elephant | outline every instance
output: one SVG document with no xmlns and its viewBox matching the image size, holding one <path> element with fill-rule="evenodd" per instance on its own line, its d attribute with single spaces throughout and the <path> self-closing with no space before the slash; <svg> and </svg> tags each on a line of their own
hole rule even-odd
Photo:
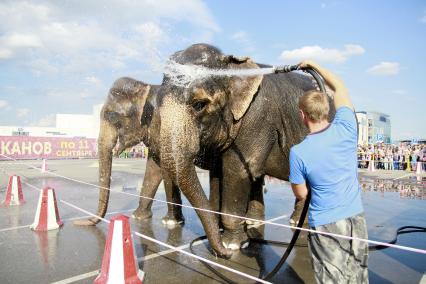
<svg viewBox="0 0 426 284">
<path fill-rule="evenodd" d="M 219 256 L 228 257 L 248 240 L 241 219 L 226 214 L 241 216 L 253 205 L 263 211 L 263 196 L 258 194 L 263 176 L 267 175 L 288 181 L 289 171 L 289 153 L 291 146 L 297 144 L 309 133 L 299 116 L 298 99 L 304 92 L 314 89 L 315 85 L 310 77 L 297 73 L 275 74 L 243 76 L 222 76 L 216 72 L 209 76 L 194 79 L 189 86 L 181 86 L 174 82 L 186 74 L 166 72 L 159 92 L 161 99 L 159 103 L 161 148 L 161 167 L 167 171 L 171 179 L 181 190 L 194 207 L 212 209 L 197 177 L 193 162 L 200 152 L 214 152 L 222 167 L 216 172 L 221 182 L 221 220 L 225 231 L 220 235 L 218 216 L 206 211 L 196 210 L 208 238 L 211 247 Z M 200 68 L 220 70 L 235 70 L 247 69 L 260 71 L 261 65 L 256 63 L 249 58 L 223 54 L 218 48 L 207 44 L 195 44 L 172 55 L 169 62 L 178 66 L 186 65 L 192 68 Z M 168 70 L 182 70 L 177 67 Z"/>
<path fill-rule="evenodd" d="M 152 198 L 154 197 L 160 183 L 164 180 L 166 196 L 167 201 L 174 203 L 178 205 L 168 203 L 168 213 L 161 221 L 171 227 L 184 223 L 181 205 L 182 201 L 179 189 L 168 176 L 167 171 L 160 169 L 160 148 L 157 100 L 159 99 L 158 91 L 160 86 L 146 84 L 131 78 L 124 77 L 116 80 L 110 90 L 100 114 L 100 131 L 98 139 L 99 159 L 99 179 L 100 191 L 98 207 L 96 215 L 102 217 L 106 214 L 109 198 L 109 190 L 111 178 L 111 171 L 113 152 L 114 147 L 118 144 L 117 154 L 119 154 L 126 149 L 142 142 L 150 148 L 138 207 L 131 215 L 136 219 L 143 220 L 151 217 Z M 195 164 L 201 168 L 210 170 L 210 201 L 214 210 L 219 210 L 220 196 L 220 181 L 217 174 L 219 165 L 215 159 L 215 155 L 211 151 L 198 154 Z M 75 225 L 96 225 L 101 219 L 95 218 L 74 221 Z M 250 217 L 256 218 L 262 215 L 263 211 L 253 209 L 246 214 Z"/>
<path fill-rule="evenodd" d="M 117 153 L 119 154 L 128 148 L 143 142 L 149 144 L 149 132 L 157 133 L 155 126 L 151 126 L 149 122 L 155 110 L 155 101 L 159 87 L 158 85 L 149 85 L 131 78 L 123 77 L 116 80 L 110 90 L 107 98 L 100 113 L 100 130 L 98 139 L 99 161 L 99 179 L 100 191 L 98 208 L 96 215 L 101 217 L 105 216 L 107 210 L 109 198 L 109 190 L 111 178 L 111 170 L 113 154 L 113 149 L 118 145 Z M 164 181 L 167 200 L 174 203 L 181 204 L 181 200 L 180 191 L 174 187 L 166 173 L 162 172 L 155 154 L 155 145 L 150 147 L 141 194 L 138 207 L 132 215 L 137 219 L 149 219 L 152 215 L 151 208 L 152 204 L 152 200 L 164 176 Z M 184 222 L 181 207 L 177 205 L 168 204 L 168 213 L 163 219 L 163 223 L 170 225 L 176 225 Z M 78 220 L 73 223 L 77 225 L 95 225 L 101 220 L 97 218 L 89 218 L 91 219 Z"/>
</svg>

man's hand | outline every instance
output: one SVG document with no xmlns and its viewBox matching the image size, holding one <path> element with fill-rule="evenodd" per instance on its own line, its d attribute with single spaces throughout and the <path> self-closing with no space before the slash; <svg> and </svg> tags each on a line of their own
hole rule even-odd
<svg viewBox="0 0 426 284">
<path fill-rule="evenodd" d="M 328 86 L 335 92 L 334 99 L 334 103 L 336 110 L 340 107 L 345 106 L 350 107 L 348 108 L 354 109 L 352 104 L 347 90 L 342 80 L 326 69 L 322 67 L 316 63 L 310 60 L 306 60 L 299 63 L 299 68 L 302 69 L 311 68 L 317 71 L 323 78 Z"/>
<path fill-rule="evenodd" d="M 309 60 L 305 60 L 303 61 L 298 64 L 299 68 L 303 70 L 303 69 L 310 68 L 317 69 L 314 67 L 319 66 L 313 61 Z"/>
</svg>

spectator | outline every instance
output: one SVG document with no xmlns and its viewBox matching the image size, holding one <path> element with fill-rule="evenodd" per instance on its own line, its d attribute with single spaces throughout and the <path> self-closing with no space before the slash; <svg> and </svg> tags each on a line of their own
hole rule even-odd
<svg viewBox="0 0 426 284">
<path fill-rule="evenodd" d="M 417 162 L 422 162 L 423 171 L 426 171 L 426 145 L 411 145 L 407 143 L 401 143 L 398 145 L 385 145 L 381 143 L 369 146 L 363 145 L 358 145 L 358 168 L 368 168 L 368 163 L 370 159 L 375 161 L 375 165 L 377 169 L 394 170 L 407 170 L 407 168 L 411 171 L 415 171 L 417 166 Z"/>
</svg>

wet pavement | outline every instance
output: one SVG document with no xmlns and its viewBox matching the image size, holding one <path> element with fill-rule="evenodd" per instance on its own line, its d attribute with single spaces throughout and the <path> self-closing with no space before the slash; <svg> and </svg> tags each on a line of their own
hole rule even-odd
<svg viewBox="0 0 426 284">
<path fill-rule="evenodd" d="M 106 235 L 107 224 L 101 223 L 94 227 L 78 227 L 71 223 L 75 219 L 86 215 L 58 201 L 59 213 L 64 225 L 61 229 L 45 232 L 34 232 L 28 226 L 33 223 L 39 192 L 23 182 L 25 204 L 11 207 L 0 207 L 0 283 L 92 283 L 101 265 Z M 388 241 L 394 238 L 396 229 L 402 226 L 426 226 L 426 178 L 418 178 L 404 172 L 390 172 L 377 171 L 373 173 L 361 171 L 360 178 L 369 236 L 371 240 Z M 140 267 L 145 273 L 144 283 L 227 283 L 215 275 L 196 259 L 177 253 L 136 236 L 132 236 Z M 63 200 L 94 213 L 97 206 L 98 188 L 42 173 L 31 168 L 28 164 L 40 167 L 42 161 L 24 161 L 25 164 L 12 162 L 0 162 L 0 201 L 4 200 L 8 178 L 7 174 L 19 174 L 22 180 L 37 187 L 48 185 L 54 188 L 58 199 Z M 369 265 L 370 283 L 418 283 L 426 280 L 426 255 L 394 249 L 370 252 Z M 161 219 L 166 213 L 166 203 L 153 202 L 153 219 L 141 222 L 130 218 L 133 230 L 189 251 L 189 242 L 198 237 L 204 235 L 202 227 L 193 209 L 187 208 L 182 209 L 186 219 L 185 225 L 170 229 L 161 224 Z M 113 164 L 112 191 L 107 218 L 118 212 L 128 215 L 138 206 L 137 188 L 142 182 L 145 166 L 144 160 L 128 160 L 116 159 Z M 229 260 L 217 259 L 211 254 L 207 242 L 194 246 L 195 253 L 201 256 L 257 277 L 264 275 L 272 269 L 281 257 L 285 248 L 276 246 L 251 243 L 249 247 L 236 253 Z M 268 178 L 265 187 L 266 219 L 272 219 L 277 223 L 288 224 L 294 200 L 288 183 Z M 271 281 L 275 283 L 314 283 L 308 251 L 306 247 L 301 246 L 294 249 L 288 261 Z M 66 161 L 48 161 L 48 169 L 58 174 L 97 185 L 97 160 L 70 160 Z M 272 240 L 289 241 L 293 231 L 280 227 L 267 225 L 250 229 L 250 235 L 259 236 Z M 398 244 L 426 250 L 426 235 L 421 233 L 399 235 Z M 229 272 L 220 271 L 227 277 L 238 283 L 251 283 L 246 279 Z M 208 191 L 208 173 L 200 170 L 198 174 L 204 188 Z M 165 200 L 164 190 L 161 186 L 155 198 Z M 298 241 L 302 245 L 306 243 L 306 234 Z M 123 195 L 122 191 L 134 195 Z"/>
</svg>

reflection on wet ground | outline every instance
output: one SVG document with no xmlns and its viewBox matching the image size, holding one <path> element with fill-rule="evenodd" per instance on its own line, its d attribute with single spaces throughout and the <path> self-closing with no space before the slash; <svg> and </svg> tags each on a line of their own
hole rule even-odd
<svg viewBox="0 0 426 284">
<path fill-rule="evenodd" d="M 398 193 L 401 198 L 419 199 L 426 200 L 426 177 L 418 176 L 411 176 L 404 179 L 375 178 L 361 175 L 359 178 L 360 187 L 363 192 L 381 192 L 383 197 L 385 193 Z M 265 182 L 276 185 L 285 185 L 287 182 L 271 177 L 265 177 Z"/>
<path fill-rule="evenodd" d="M 44 233 L 33 232 L 27 227 L 33 222 L 38 198 L 38 192 L 23 184 L 25 205 L 12 207 L 0 207 L 0 283 L 51 283 L 57 281 L 61 283 L 92 283 L 100 268 L 104 249 L 107 225 L 102 223 L 94 227 L 77 227 L 72 224 L 72 220 L 85 214 L 59 203 L 59 212 L 64 225 L 61 229 Z M 410 177 L 392 180 L 359 175 L 363 190 L 362 194 L 370 239 L 384 241 L 393 240 L 396 228 L 406 225 L 422 226 L 426 224 L 424 182 Z M 214 274 L 197 260 L 135 236 L 133 240 L 140 268 L 146 272 L 144 283 L 226 283 L 223 279 Z M 369 267 L 370 283 L 419 283 L 424 275 L 426 259 L 424 255 L 393 249 L 370 252 Z M 166 213 L 166 204 L 158 202 L 153 202 L 153 219 L 142 221 L 131 220 L 131 229 L 189 252 L 189 242 L 205 234 L 194 209 L 183 208 L 186 221 L 184 226 L 169 228 L 161 224 L 161 219 Z M 283 254 L 285 247 L 250 242 L 249 246 L 236 253 L 228 260 L 215 258 L 211 253 L 208 241 L 194 244 L 194 252 L 198 255 L 257 277 L 261 277 L 272 270 Z M 138 160 L 117 160 L 114 161 L 108 219 L 119 211 L 129 216 L 138 205 L 137 188 L 142 184 L 145 162 Z M 0 163 L 0 167 L 26 177 L 25 181 L 39 187 L 47 185 L 55 188 L 57 197 L 94 213 L 97 206 L 98 190 L 90 186 L 41 174 L 21 165 L 5 164 Z M 276 223 L 287 224 L 293 208 L 294 200 L 289 183 L 267 177 L 265 181 L 265 218 Z M 309 254 L 306 244 L 307 235 L 302 233 L 297 246 L 290 255 L 288 261 L 271 281 L 275 283 L 314 283 Z M 49 164 L 49 168 L 60 174 L 91 183 L 97 183 L 97 168 L 92 165 L 94 161 L 54 161 Z M 248 234 L 252 237 L 288 242 L 293 234 L 292 230 L 270 225 L 247 228 Z M 400 236 L 398 243 L 402 245 L 426 249 L 426 239 L 423 234 L 415 233 Z M 223 275 L 238 283 L 249 283 L 246 279 L 226 271 L 220 270 Z M 202 185 L 208 196 L 208 172 L 198 171 Z M 8 176 L 0 173 L 0 188 L 5 188 Z M 161 186 L 156 198 L 165 200 L 164 190 Z M 4 199 L 5 192 L 0 192 L 0 200 Z M 124 196 L 121 191 L 132 194 Z"/>
<path fill-rule="evenodd" d="M 382 197 L 386 193 L 399 193 L 400 198 L 421 199 L 426 199 L 426 177 L 410 177 L 406 179 L 375 179 L 371 178 L 361 177 L 360 180 L 360 185 L 363 192 L 373 191 L 382 193 Z"/>
</svg>

